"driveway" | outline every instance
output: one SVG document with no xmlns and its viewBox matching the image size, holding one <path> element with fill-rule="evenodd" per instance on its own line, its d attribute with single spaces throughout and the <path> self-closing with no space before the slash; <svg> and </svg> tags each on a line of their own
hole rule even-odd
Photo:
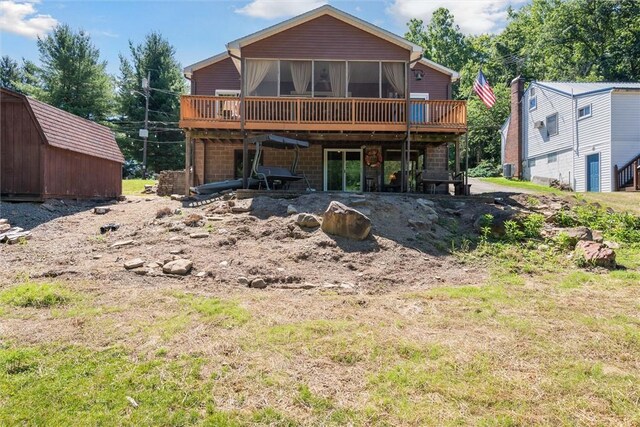
<svg viewBox="0 0 640 427">
<path fill-rule="evenodd" d="M 478 178 L 473 178 L 469 177 L 468 181 L 471 186 L 470 190 L 472 195 L 476 195 L 488 193 L 517 193 L 532 194 L 536 194 L 536 191 L 529 189 L 515 188 L 492 183 L 484 181 Z"/>
</svg>

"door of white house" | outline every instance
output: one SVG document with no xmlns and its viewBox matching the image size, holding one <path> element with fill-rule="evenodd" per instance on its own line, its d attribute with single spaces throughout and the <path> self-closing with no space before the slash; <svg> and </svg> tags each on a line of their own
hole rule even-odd
<svg viewBox="0 0 640 427">
<path fill-rule="evenodd" d="M 324 149 L 324 191 L 334 191 L 357 192 L 362 191 L 362 169 L 363 154 L 361 149 Z"/>
</svg>

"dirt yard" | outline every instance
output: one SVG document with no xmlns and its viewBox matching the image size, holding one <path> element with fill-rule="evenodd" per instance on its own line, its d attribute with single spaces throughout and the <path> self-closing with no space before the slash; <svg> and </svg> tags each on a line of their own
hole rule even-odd
<svg viewBox="0 0 640 427">
<path fill-rule="evenodd" d="M 568 202 L 551 196 L 505 196 L 506 200 L 388 195 L 330 195 L 319 193 L 290 200 L 261 197 L 244 200 L 222 200 L 196 208 L 167 198 L 130 196 L 123 202 L 103 205 L 111 210 L 97 215 L 90 203 L 0 204 L 0 217 L 33 232 L 30 240 L 0 248 L 0 424 L 97 425 L 428 425 L 459 424 L 490 425 L 550 424 L 591 425 L 640 425 L 640 306 L 637 301 L 640 270 L 636 247 L 621 247 L 617 256 L 623 270 L 582 270 L 543 243 L 479 251 L 477 219 L 486 214 L 500 216 L 533 201 L 553 209 Z M 359 242 L 325 234 L 320 228 L 301 229 L 290 210 L 321 215 L 332 199 L 353 207 L 372 218 L 372 236 Z M 194 267 L 186 276 L 163 273 L 167 261 L 189 259 Z M 101 233 L 100 227 L 115 223 L 118 229 Z M 264 290 L 246 286 L 262 278 Z"/>
</svg>

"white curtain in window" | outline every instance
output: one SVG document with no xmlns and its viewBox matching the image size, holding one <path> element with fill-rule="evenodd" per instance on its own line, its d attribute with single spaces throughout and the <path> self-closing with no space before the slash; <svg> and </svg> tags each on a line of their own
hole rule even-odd
<svg viewBox="0 0 640 427">
<path fill-rule="evenodd" d="M 265 78 L 274 62 L 275 61 L 261 60 L 247 60 L 246 63 L 245 84 L 246 90 L 246 94 L 250 95 L 255 92 L 258 87 L 262 82 Z"/>
<path fill-rule="evenodd" d="M 384 62 L 382 65 L 383 71 L 385 76 L 400 97 L 404 97 L 405 93 L 405 82 L 404 63 Z"/>
<path fill-rule="evenodd" d="M 329 75 L 333 97 L 345 97 L 346 81 L 346 66 L 344 62 L 329 62 Z"/>
<path fill-rule="evenodd" d="M 291 73 L 295 91 L 297 94 L 301 95 L 307 92 L 307 89 L 311 80 L 311 62 L 292 61 L 290 64 Z"/>
</svg>

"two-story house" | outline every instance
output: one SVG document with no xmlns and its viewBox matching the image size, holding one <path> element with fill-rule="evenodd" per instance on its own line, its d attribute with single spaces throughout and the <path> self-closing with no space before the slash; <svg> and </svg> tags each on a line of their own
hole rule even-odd
<svg viewBox="0 0 640 427">
<path fill-rule="evenodd" d="M 292 184 L 301 190 L 308 184 L 317 191 L 409 191 L 419 189 L 423 177 L 433 173 L 441 178 L 448 173 L 449 145 L 455 146 L 456 162 L 455 172 L 459 172 L 459 148 L 461 137 L 466 131 L 466 102 L 451 100 L 451 84 L 459 78 L 457 72 L 422 58 L 422 48 L 405 39 L 327 5 L 226 44 L 227 51 L 184 68 L 184 73 L 191 83 L 191 95 L 182 96 L 180 125 L 187 134 L 187 185 L 191 186 L 245 177 L 249 174 L 254 147 L 247 142 L 256 136 L 270 134 L 308 142 L 308 148 L 300 150 L 296 173 L 303 173 L 306 179 Z M 261 164 L 284 168 L 292 164 L 293 151 L 266 148 L 259 158 Z M 448 191 L 448 184 L 432 181 L 431 190 Z"/>
<path fill-rule="evenodd" d="M 502 162 L 514 177 L 543 181 L 556 180 L 568 185 L 575 191 L 607 192 L 621 190 L 640 190 L 639 168 L 640 164 L 640 83 L 587 83 L 565 82 L 532 82 L 525 91 L 523 78 L 517 78 L 511 84 L 511 116 L 502 128 Z"/>
</svg>

